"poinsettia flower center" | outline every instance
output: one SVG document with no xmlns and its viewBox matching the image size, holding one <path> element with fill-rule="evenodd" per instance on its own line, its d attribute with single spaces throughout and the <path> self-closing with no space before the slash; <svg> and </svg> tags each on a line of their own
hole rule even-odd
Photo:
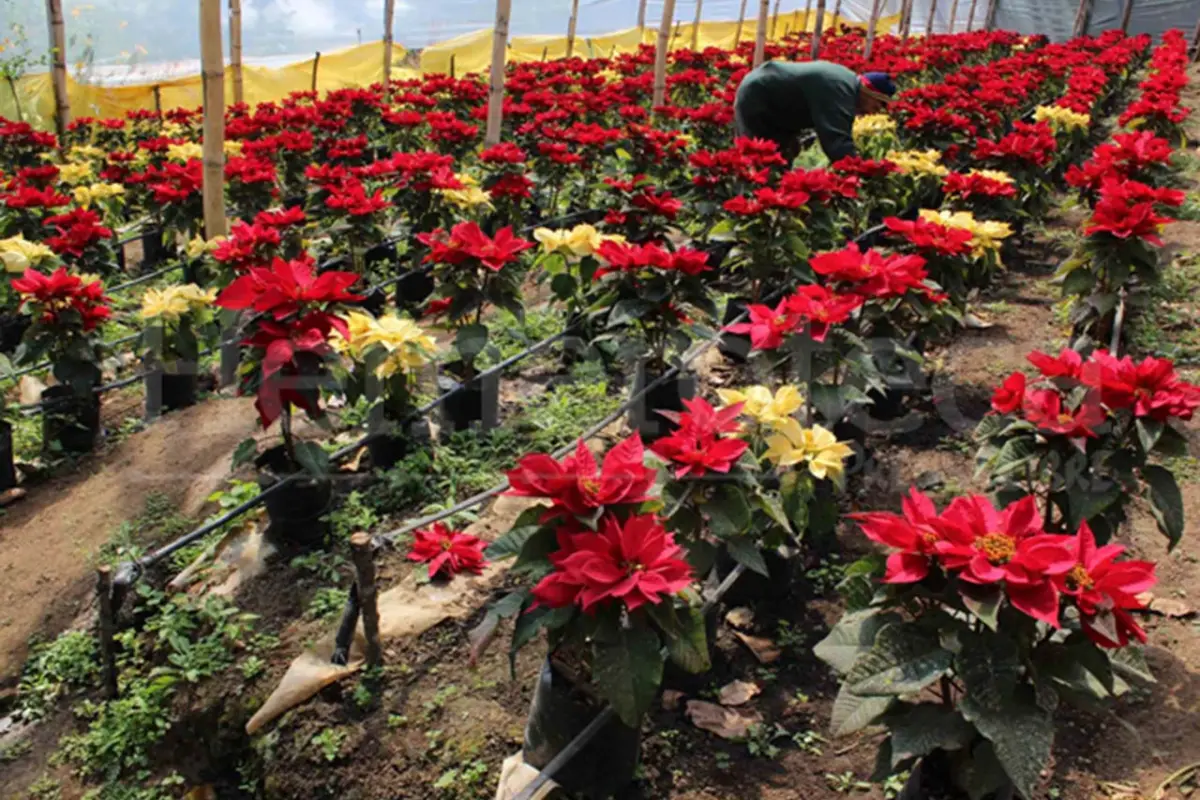
<svg viewBox="0 0 1200 800">
<path fill-rule="evenodd" d="M 647 568 L 642 564 L 636 561 L 628 561 L 621 564 L 627 576 L 628 575 L 632 575 L 638 572 L 644 571 Z"/>
<path fill-rule="evenodd" d="M 1077 564 L 1065 575 L 1065 581 L 1068 588 L 1073 591 L 1086 591 L 1094 588 L 1094 580 L 1086 568 L 1083 564 Z"/>
<path fill-rule="evenodd" d="M 452 549 L 453 544 L 451 540 L 447 538 L 442 540 L 440 544 L 443 551 L 448 551 Z"/>
<path fill-rule="evenodd" d="M 1060 424 L 1068 424 L 1073 423 L 1074 419 L 1073 415 L 1066 413 L 1060 413 L 1057 419 Z"/>
<path fill-rule="evenodd" d="M 597 480 L 590 478 L 585 478 L 580 480 L 580 486 L 584 493 L 588 495 L 593 495 L 597 494 L 600 488 L 600 484 Z"/>
<path fill-rule="evenodd" d="M 1015 539 L 1006 533 L 993 532 L 981 537 L 977 540 L 976 547 L 993 564 L 1006 564 L 1015 556 L 1017 548 Z"/>
</svg>

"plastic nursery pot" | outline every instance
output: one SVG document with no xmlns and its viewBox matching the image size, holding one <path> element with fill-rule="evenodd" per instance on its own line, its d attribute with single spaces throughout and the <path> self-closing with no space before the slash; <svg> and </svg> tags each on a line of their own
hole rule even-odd
<svg viewBox="0 0 1200 800">
<path fill-rule="evenodd" d="M 393 267 L 399 264 L 399 257 L 395 243 L 383 243 L 370 248 L 364 253 L 363 262 L 365 266 L 369 268 L 376 267 L 384 268 Z"/>
<path fill-rule="evenodd" d="M 0 316 L 0 353 L 12 353 L 19 345 L 25 332 L 32 323 L 32 318 L 28 315 L 15 312 L 2 312 Z"/>
<path fill-rule="evenodd" d="M 746 361 L 752 348 L 749 336 L 744 334 L 723 333 L 718 349 L 721 354 L 735 364 L 740 364 Z M 747 302 L 744 298 L 731 298 L 727 302 L 722 321 L 722 328 L 732 324 L 746 310 Z"/>
<path fill-rule="evenodd" d="M 443 427 L 448 432 L 462 431 L 477 427 L 482 430 L 489 430 L 499 425 L 499 373 L 495 372 L 463 381 L 464 366 L 460 360 L 445 365 L 448 374 L 439 375 L 437 381 L 439 392 L 450 395 L 442 402 Z"/>
<path fill-rule="evenodd" d="M 55 442 L 61 452 L 72 454 L 88 453 L 93 449 L 100 430 L 100 397 L 90 391 L 86 396 L 77 395 L 70 386 L 52 386 L 42 391 L 41 398 L 43 409 L 43 449 L 52 452 Z"/>
<path fill-rule="evenodd" d="M 684 410 L 683 400 L 694 398 L 696 391 L 696 377 L 689 375 L 681 375 L 676 373 L 673 377 L 654 386 L 631 405 L 629 412 L 629 426 L 638 431 L 644 442 L 650 443 L 670 434 L 674 428 L 674 424 L 656 412 L 663 410 L 680 412 Z M 639 362 L 636 368 L 633 392 L 638 393 L 659 378 L 644 362 Z"/>
<path fill-rule="evenodd" d="M 747 568 L 734 584 L 728 589 L 721 601 L 727 606 L 732 607 L 755 604 L 761 602 L 784 600 L 790 596 L 794 576 L 798 563 L 796 559 L 785 557 L 777 549 L 761 551 L 770 577 L 764 576 Z M 737 563 L 723 547 L 717 554 L 716 566 L 718 579 L 722 581 L 736 568 Z"/>
<path fill-rule="evenodd" d="M 0 420 L 0 493 L 16 486 L 16 474 L 13 441 L 13 429 L 10 423 Z"/>
<path fill-rule="evenodd" d="M 279 541 L 306 548 L 316 547 L 325 543 L 330 532 L 330 523 L 325 517 L 332 505 L 332 484 L 328 478 L 316 478 L 310 475 L 302 475 L 268 494 L 264 502 L 270 523 L 269 533 Z M 284 447 L 280 445 L 266 451 L 257 457 L 255 464 L 259 471 L 257 479 L 261 491 L 267 491 L 290 475 L 301 472 L 301 468 L 289 461 Z"/>
<path fill-rule="evenodd" d="M 181 373 L 169 373 L 159 368 L 147 373 L 144 379 L 147 416 L 154 416 L 157 412 L 179 410 L 196 404 L 198 380 L 194 365 L 189 364 L 190 368 Z"/>
<path fill-rule="evenodd" d="M 601 712 L 601 707 L 557 670 L 547 658 L 538 678 L 525 731 L 523 753 L 526 763 L 541 770 L 578 735 Z M 640 731 L 629 727 L 614 717 L 595 737 L 553 776 L 553 780 L 574 796 L 596 800 L 620 795 L 633 782 L 640 755 Z"/>
<path fill-rule="evenodd" d="M 142 237 L 143 255 L 141 267 L 143 271 L 153 268 L 168 258 L 169 250 L 163 240 L 163 231 L 157 228 L 146 230 Z"/>
<path fill-rule="evenodd" d="M 383 313 L 388 300 L 387 295 L 383 289 L 376 287 L 366 294 L 363 300 L 359 302 L 360 307 L 372 315 L 377 317 Z"/>
<path fill-rule="evenodd" d="M 428 270 L 416 269 L 405 274 L 397 281 L 395 293 L 395 301 L 398 308 L 409 311 L 414 314 L 418 313 L 435 289 L 435 283 L 433 277 Z"/>
<path fill-rule="evenodd" d="M 428 445 L 431 439 L 430 421 L 422 418 L 414 421 L 402 429 L 386 421 L 380 430 L 374 433 L 366 444 L 373 468 L 379 470 L 389 470 L 410 453 Z"/>
<path fill-rule="evenodd" d="M 951 760 L 944 751 L 937 750 L 922 759 L 914 766 L 904 787 L 896 800 L 967 800 L 969 794 L 957 786 L 953 778 L 953 769 Z M 1016 800 L 1015 788 L 1011 783 L 985 796 L 983 800 Z"/>
</svg>

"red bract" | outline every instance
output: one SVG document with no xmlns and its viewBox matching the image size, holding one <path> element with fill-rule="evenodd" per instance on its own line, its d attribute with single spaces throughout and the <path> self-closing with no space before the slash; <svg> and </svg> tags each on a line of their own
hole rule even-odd
<svg viewBox="0 0 1200 800">
<path fill-rule="evenodd" d="M 342 210 L 352 217 L 365 217 L 393 206 L 384 198 L 381 189 L 368 196 L 365 186 L 357 181 L 348 181 L 340 185 L 330 187 L 330 194 L 326 199 L 325 204 L 328 208 Z"/>
<path fill-rule="evenodd" d="M 788 313 L 797 316 L 800 320 L 809 324 L 809 334 L 814 341 L 823 342 L 832 326 L 846 321 L 863 303 L 863 297 L 854 294 L 840 295 L 818 285 L 801 286 L 795 293 L 783 302 Z"/>
<path fill-rule="evenodd" d="M 240 181 L 247 184 L 263 183 L 274 184 L 276 177 L 276 169 L 273 163 L 265 159 L 250 157 L 239 157 L 235 156 L 228 159 L 225 166 L 225 175 L 227 179 Z"/>
<path fill-rule="evenodd" d="M 853 513 L 847 516 L 858 522 L 866 537 L 896 550 L 888 556 L 884 583 L 915 583 L 925 579 L 929 573 L 931 561 L 937 554 L 936 547 L 941 538 L 936 525 L 938 515 L 931 499 L 913 487 L 902 503 L 903 516 L 885 512 L 871 512 Z"/>
<path fill-rule="evenodd" d="M 1097 643 L 1107 648 L 1124 647 L 1132 638 L 1144 643 L 1146 635 L 1126 612 L 1144 608 L 1138 596 L 1156 585 L 1155 564 L 1145 561 L 1116 561 L 1127 549 L 1115 543 L 1098 548 L 1090 528 L 1085 521 L 1076 536 L 1058 537 L 1072 557 L 1073 567 L 1054 576 L 1054 583 L 1060 592 L 1073 598 L 1083 617 L 1084 632 Z M 1098 623 L 1097 617 L 1109 613 L 1113 615 L 1115 631 L 1105 632 Z M 1115 632 L 1116 638 L 1109 636 L 1110 632 Z"/>
<path fill-rule="evenodd" d="M 623 523 L 611 514 L 603 518 L 598 531 L 575 533 L 560 529 L 558 536 L 558 550 L 549 557 L 556 570 L 541 580 L 532 591 L 538 605 L 554 608 L 579 605 L 585 613 L 593 614 L 597 606 L 608 601 L 620 602 L 630 613 L 647 604 L 656 605 L 687 587 L 692 581 L 691 567 L 683 558 L 684 552 L 655 516 L 650 514 L 631 517 Z"/>
<path fill-rule="evenodd" d="M 476 536 L 450 530 L 445 524 L 438 522 L 427 529 L 415 529 L 413 546 L 407 556 L 408 560 L 428 564 L 428 575 L 432 579 L 443 572 L 449 578 L 460 572 L 481 574 L 487 563 L 483 553 L 485 543 Z"/>
<path fill-rule="evenodd" d="M 518 261 L 520 253 L 532 247 L 532 243 L 515 236 L 511 226 L 500 229 L 493 238 L 487 236 L 475 221 L 456 224 L 447 235 L 443 229 L 417 235 L 418 240 L 432 249 L 424 258 L 425 263 L 439 263 L 455 265 L 464 263 L 469 259 L 474 259 L 491 271 L 499 271 L 507 265 Z"/>
<path fill-rule="evenodd" d="M 1027 385 L 1026 375 L 1020 372 L 1014 372 L 996 389 L 992 397 L 991 406 L 994 411 L 1001 414 L 1012 413 L 1021 408 L 1023 404 Z"/>
<path fill-rule="evenodd" d="M 633 195 L 630 201 L 634 207 L 673 220 L 683 206 L 683 202 L 673 197 L 669 191 L 656 192 L 652 189 L 646 189 L 641 192 Z"/>
<path fill-rule="evenodd" d="M 1065 379 L 1069 381 L 1076 381 L 1080 378 L 1083 362 L 1081 355 L 1077 352 L 1069 348 L 1063 348 L 1058 356 L 1054 357 L 1040 351 L 1036 350 L 1027 355 L 1027 360 L 1045 377 L 1053 379 Z"/>
<path fill-rule="evenodd" d="M 1014 184 L 993 179 L 978 173 L 963 173 L 953 172 L 944 177 L 943 188 L 947 194 L 960 196 L 965 199 L 974 196 L 1009 198 L 1016 197 L 1016 188 Z"/>
<path fill-rule="evenodd" d="M 854 200 L 857 196 L 858 179 L 853 176 L 841 176 L 822 169 L 807 170 L 799 169 L 786 174 L 780 179 L 779 188 L 785 192 L 804 192 L 819 202 L 826 202 L 836 197 Z"/>
<path fill-rule="evenodd" d="M 14 191 L 3 196 L 4 204 L 9 208 L 15 209 L 52 208 L 70 204 L 70 198 L 57 192 L 52 188 L 39 189 L 31 186 L 20 186 Z"/>
<path fill-rule="evenodd" d="M 609 265 L 596 271 L 594 278 L 598 279 L 613 271 L 634 272 L 647 269 L 667 271 L 677 271 L 689 276 L 698 275 L 711 269 L 707 262 L 708 254 L 688 248 L 681 248 L 674 253 L 654 244 L 639 245 L 621 242 L 605 241 L 596 250 L 596 255 Z"/>
<path fill-rule="evenodd" d="M 83 332 L 91 332 L 102 322 L 111 317 L 111 310 L 106 304 L 111 301 L 104 293 L 103 284 L 98 281 L 85 284 L 80 277 L 69 274 L 65 267 L 60 267 L 48 276 L 33 269 L 27 269 L 21 278 L 13 279 L 11 283 L 12 289 L 21 295 L 23 303 L 31 305 L 42 323 L 52 325 L 62 322 L 64 312 L 71 311 L 78 315 Z"/>
<path fill-rule="evenodd" d="M 1163 242 L 1159 235 L 1163 226 L 1174 221 L 1156 213 L 1152 202 L 1131 203 L 1125 193 L 1105 192 L 1102 188 L 1101 198 L 1096 204 L 1093 215 L 1085 231 L 1086 237 L 1099 233 L 1104 233 L 1121 240 L 1140 239 L 1153 246 L 1162 246 Z"/>
<path fill-rule="evenodd" d="M 1006 135 L 998 141 L 983 139 L 979 141 L 974 152 L 974 158 L 981 160 L 989 160 L 1003 162 L 1008 160 L 1041 166 L 1049 163 L 1057 151 L 1057 144 L 1052 130 L 1047 123 L 1028 123 L 1016 122 L 1013 127 L 1015 132 Z"/>
<path fill-rule="evenodd" d="M 282 237 L 278 229 L 258 222 L 256 217 L 256 221 L 252 226 L 242 222 L 234 223 L 229 237 L 219 243 L 213 254 L 214 259 L 221 263 L 227 264 L 235 270 L 242 271 L 258 264 L 269 263 L 275 248 L 281 244 Z"/>
<path fill-rule="evenodd" d="M 708 472 L 727 473 L 748 448 L 748 443 L 740 439 L 720 436 L 723 434 L 736 432 L 740 426 L 737 420 L 743 404 L 735 404 L 719 411 L 703 398 L 682 401 L 687 411 L 683 413 L 661 410 L 657 412 L 679 426 L 674 433 L 655 442 L 651 447 L 652 451 L 676 467 L 675 477 L 704 477 Z"/>
<path fill-rule="evenodd" d="M 1058 627 L 1058 592 L 1050 577 L 1068 571 L 1075 561 L 1057 537 L 1044 534 L 1035 498 L 1026 497 L 998 511 L 983 495 L 955 498 L 936 523 L 942 538 L 934 547 L 946 569 L 961 570 L 960 579 L 969 583 L 988 584 L 1003 582 L 1010 600 L 1015 608 L 1054 627 Z"/>
<path fill-rule="evenodd" d="M 483 151 L 479 157 L 481 162 L 485 163 L 506 164 L 523 164 L 527 158 L 526 152 L 515 144 L 506 142 L 491 147 Z"/>
<path fill-rule="evenodd" d="M 147 184 L 154 195 L 155 202 L 161 204 L 181 204 L 199 195 L 202 191 L 203 179 L 203 163 L 198 159 L 191 159 L 185 164 L 170 162 L 154 175 L 154 182 Z"/>
<path fill-rule="evenodd" d="M 96 212 L 84 209 L 77 209 L 68 213 L 50 217 L 44 221 L 44 225 L 56 229 L 58 233 L 45 239 L 45 244 L 58 254 L 67 257 L 81 258 L 88 248 L 100 241 L 113 238 L 113 231 L 109 228 L 101 225 L 101 218 Z"/>
<path fill-rule="evenodd" d="M 781 346 L 786 337 L 799 331 L 804 322 L 798 315 L 788 311 L 788 304 L 785 299 L 775 308 L 760 304 L 752 304 L 747 307 L 749 321 L 728 326 L 727 331 L 736 334 L 749 335 L 752 347 L 757 350 L 772 350 Z"/>
<path fill-rule="evenodd" d="M 1074 438 L 1098 438 L 1095 428 L 1105 422 L 1106 416 L 1102 408 L 1094 400 L 1085 400 L 1078 409 L 1072 410 L 1064 404 L 1062 396 L 1056 390 L 1032 390 L 1026 394 L 1023 404 L 1023 413 L 1026 420 L 1035 425 L 1042 431 Z"/>
<path fill-rule="evenodd" d="M 857 156 L 847 156 L 831 164 L 831 169 L 840 172 L 864 178 L 880 178 L 900 171 L 900 167 L 893 162 L 885 159 L 876 160 L 868 159 Z"/>
<path fill-rule="evenodd" d="M 1089 362 L 1082 370 L 1082 382 L 1099 390 L 1102 402 L 1111 410 L 1131 408 L 1135 417 L 1146 417 L 1162 422 L 1175 418 L 1190 420 L 1195 410 L 1200 407 L 1200 388 L 1180 379 L 1171 360 L 1148 357 L 1137 363 L 1127 356 L 1119 360 L 1104 350 L 1094 352 Z"/>
<path fill-rule="evenodd" d="M 254 224 L 271 228 L 284 228 L 303 224 L 307 218 L 303 209 L 297 206 L 281 210 L 268 210 L 258 213 L 254 220 Z"/>
<path fill-rule="evenodd" d="M 905 239 L 915 247 L 941 256 L 963 256 L 972 252 L 973 233 L 969 230 L 947 226 L 920 218 L 910 221 L 890 216 L 883 221 L 890 232 Z"/>
<path fill-rule="evenodd" d="M 867 297 L 886 298 L 904 295 L 911 290 L 917 290 L 932 298 L 937 295 L 924 282 L 927 276 L 924 259 L 919 256 L 885 255 L 873 249 L 861 250 L 857 244 L 852 243 L 842 250 L 818 254 L 810 257 L 810 265 L 817 274 L 849 284 L 848 290 Z"/>
<path fill-rule="evenodd" d="M 263 350 L 262 379 L 256 394 L 256 405 L 263 427 L 267 428 L 282 414 L 285 408 L 295 406 L 312 415 L 320 413 L 320 391 L 313 381 L 314 376 L 303 374 L 304 370 L 297 358 L 321 359 L 333 352 L 328 342 L 331 331 L 336 329 L 346 335 L 344 320 L 319 310 L 304 316 L 283 321 L 259 320 L 252 335 L 241 343 Z"/>
<path fill-rule="evenodd" d="M 509 472 L 510 495 L 552 500 L 552 513 L 565 513 L 589 518 L 598 509 L 610 506 L 639 504 L 649 499 L 648 493 L 655 480 L 656 472 L 644 465 L 644 448 L 639 435 L 635 434 L 609 450 L 600 466 L 582 438 L 578 443 L 574 455 L 567 456 L 560 462 L 545 454 L 534 454 L 523 457 L 515 469 Z"/>
<path fill-rule="evenodd" d="M 364 298 L 346 291 L 359 279 L 355 273 L 330 271 L 317 275 L 312 261 L 299 260 L 285 261 L 276 257 L 270 268 L 252 268 L 247 275 L 239 276 L 221 292 L 214 303 L 219 307 L 237 310 L 251 309 L 261 313 L 269 313 L 278 321 L 305 309 L 335 303 L 357 302 Z M 337 317 L 334 326 L 340 331 L 344 330 L 344 323 Z"/>
</svg>

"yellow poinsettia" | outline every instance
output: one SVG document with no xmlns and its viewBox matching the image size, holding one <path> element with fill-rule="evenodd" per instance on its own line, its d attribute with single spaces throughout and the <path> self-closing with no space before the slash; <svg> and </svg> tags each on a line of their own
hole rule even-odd
<svg viewBox="0 0 1200 800">
<path fill-rule="evenodd" d="M 853 124 L 853 138 L 858 139 L 894 133 L 896 129 L 896 120 L 887 114 L 871 114 L 856 117 Z"/>
<path fill-rule="evenodd" d="M 243 152 L 244 143 L 237 140 L 228 140 L 223 143 L 223 153 L 227 156 L 241 156 Z"/>
<path fill-rule="evenodd" d="M 1039 122 L 1048 122 L 1057 131 L 1064 131 L 1069 132 L 1079 130 L 1086 130 L 1090 127 L 1091 121 L 1090 115 L 1077 112 L 1061 106 L 1040 106 L 1035 109 L 1034 119 Z"/>
<path fill-rule="evenodd" d="M 377 345 L 387 350 L 387 356 L 375 371 L 378 377 L 387 378 L 399 373 L 412 371 L 432 361 L 436 348 L 436 342 L 414 321 L 389 313 L 377 319 L 363 312 L 353 311 L 346 316 L 349 337 L 335 342 L 335 348 L 353 360 L 361 362 L 365 359 L 367 352 Z"/>
<path fill-rule="evenodd" d="M 216 250 L 219 245 L 227 238 L 223 236 L 216 236 L 206 241 L 203 237 L 198 235 L 189 241 L 186 247 L 186 252 L 189 258 L 195 259 L 206 253 L 210 253 Z"/>
<path fill-rule="evenodd" d="M 454 175 L 464 188 L 460 189 L 450 189 L 436 190 L 436 193 L 452 205 L 460 209 L 469 210 L 480 207 L 493 208 L 490 194 L 478 187 L 478 182 L 474 177 L 466 173 L 458 173 Z"/>
<path fill-rule="evenodd" d="M 199 159 L 203 157 L 203 147 L 199 143 L 191 142 L 167 145 L 167 157 L 171 160 L 185 163 L 193 159 Z"/>
<path fill-rule="evenodd" d="M 973 256 L 978 257 L 989 251 L 998 252 L 1002 244 L 1002 240 L 1012 235 L 1013 230 L 1007 222 L 976 220 L 972 213 L 964 211 L 952 212 L 943 210 L 921 209 L 920 214 L 921 218 L 941 225 L 970 231 L 972 235 Z"/>
<path fill-rule="evenodd" d="M 88 186 L 77 186 L 73 192 L 73 198 L 76 204 L 87 209 L 94 202 L 124 195 L 125 189 L 124 185 L 113 183 L 95 183 Z"/>
<path fill-rule="evenodd" d="M 216 297 L 216 289 L 206 290 L 194 284 L 185 284 L 164 289 L 150 289 L 143 295 L 142 308 L 140 314 L 143 320 L 160 320 L 168 322 L 175 321 L 192 312 L 211 306 Z"/>
<path fill-rule="evenodd" d="M 935 150 L 908 150 L 904 151 L 890 151 L 885 158 L 894 163 L 905 173 L 942 177 L 948 174 L 949 170 L 941 164 L 941 154 Z"/>
<path fill-rule="evenodd" d="M 58 165 L 59 173 L 59 179 L 63 182 L 72 185 L 78 184 L 93 177 L 93 168 L 91 164 L 86 162 L 68 162 L 63 164 Z"/>
<path fill-rule="evenodd" d="M 162 135 L 167 138 L 177 138 L 184 135 L 185 133 L 183 126 L 171 121 L 165 121 L 162 126 Z"/>
<path fill-rule="evenodd" d="M 982 170 L 972 170 L 968 171 L 967 175 L 975 175 L 1009 185 L 1015 184 L 1015 179 L 1006 172 L 999 170 L 992 170 L 984 169 Z"/>
<path fill-rule="evenodd" d="M 806 464 L 810 473 L 817 479 L 829 479 L 839 484 L 844 480 L 844 462 L 854 454 L 849 444 L 839 442 L 832 432 L 819 425 L 806 429 L 791 417 L 775 426 L 776 433 L 767 439 L 768 449 L 764 457 L 782 468 Z"/>
<path fill-rule="evenodd" d="M 98 147 L 91 145 L 75 145 L 68 153 L 70 160 L 76 162 L 91 159 L 101 160 L 105 158 L 106 154 L 104 150 Z"/>
<path fill-rule="evenodd" d="M 47 246 L 38 242 L 27 241 L 23 236 L 18 235 L 4 239 L 0 239 L 0 260 L 5 271 L 10 273 L 19 274 L 30 268 L 35 267 L 43 261 L 55 258 L 55 253 Z"/>
<path fill-rule="evenodd" d="M 570 229 L 553 230 L 546 228 L 539 228 L 534 231 L 534 237 L 543 247 L 544 253 L 559 252 L 579 257 L 593 255 L 604 242 L 625 242 L 625 236 L 603 234 L 592 225 L 582 224 Z"/>
<path fill-rule="evenodd" d="M 758 385 L 737 390 L 721 389 L 717 392 L 725 407 L 743 403 L 742 415 L 749 417 L 761 425 L 774 425 L 783 423 L 799 410 L 803 404 L 803 398 L 798 388 L 792 385 L 785 385 L 773 394 L 766 386 Z"/>
</svg>

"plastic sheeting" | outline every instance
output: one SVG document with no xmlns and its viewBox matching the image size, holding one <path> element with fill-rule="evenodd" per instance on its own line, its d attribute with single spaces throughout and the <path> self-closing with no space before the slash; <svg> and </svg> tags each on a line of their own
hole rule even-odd
<svg viewBox="0 0 1200 800">
<path fill-rule="evenodd" d="M 995 26 L 1028 34 L 1043 33 L 1056 40 L 1069 38 L 1072 34 L 1079 5 L 1078 0 L 999 0 Z M 1200 17 L 1200 4 L 1192 0 L 1133 0 L 1134 4 L 1128 33 L 1135 34 L 1147 33 L 1158 39 L 1167 29 L 1178 28 L 1192 33 Z M 1095 0 L 1086 33 L 1093 34 L 1119 27 L 1124 9 L 1124 0 Z"/>
</svg>

